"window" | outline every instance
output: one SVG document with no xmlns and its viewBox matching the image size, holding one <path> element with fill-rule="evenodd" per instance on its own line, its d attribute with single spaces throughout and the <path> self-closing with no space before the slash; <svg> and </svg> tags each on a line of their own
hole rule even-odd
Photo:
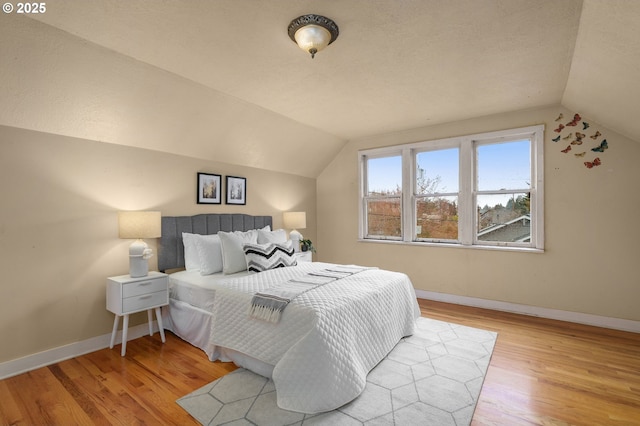
<svg viewBox="0 0 640 426">
<path fill-rule="evenodd" d="M 459 155 L 459 148 L 450 148 L 416 153 L 415 180 L 415 239 L 419 241 L 458 241 Z"/>
<path fill-rule="evenodd" d="M 366 185 L 364 191 L 364 203 L 367 214 L 367 235 L 380 239 L 402 239 L 402 156 L 392 155 L 390 156 L 365 158 L 364 166 L 366 170 Z"/>
<path fill-rule="evenodd" d="M 528 243 L 531 239 L 530 203 L 531 199 L 531 163 L 530 159 L 531 147 L 530 139 L 501 143 L 488 143 L 477 146 L 475 150 L 477 167 L 476 216 L 476 241 L 491 242 L 508 242 L 512 243 L 523 242 Z"/>
<path fill-rule="evenodd" d="M 361 189 L 360 239 L 368 240 L 397 240 L 409 243 L 441 244 L 467 246 L 517 247 L 543 249 L 543 125 L 525 128 L 369 150 L 360 151 Z"/>
</svg>

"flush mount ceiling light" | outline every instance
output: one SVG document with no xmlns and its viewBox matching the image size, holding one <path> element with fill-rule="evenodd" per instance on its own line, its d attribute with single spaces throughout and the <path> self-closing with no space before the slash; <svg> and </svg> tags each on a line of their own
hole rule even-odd
<svg viewBox="0 0 640 426">
<path fill-rule="evenodd" d="M 313 14 L 309 14 L 298 17 L 290 22 L 288 29 L 288 33 L 291 39 L 303 50 L 310 53 L 313 59 L 315 54 L 323 49 L 334 41 L 339 36 L 339 30 L 335 22 L 330 19 L 323 16 Z"/>
</svg>

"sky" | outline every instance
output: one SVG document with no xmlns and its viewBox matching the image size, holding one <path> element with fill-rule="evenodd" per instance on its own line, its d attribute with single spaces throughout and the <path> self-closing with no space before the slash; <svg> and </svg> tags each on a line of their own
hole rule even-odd
<svg viewBox="0 0 640 426">
<path fill-rule="evenodd" d="M 479 190 L 504 189 L 525 189 L 529 187 L 530 179 L 530 144 L 527 140 L 498 144 L 484 145 L 478 146 L 478 156 Z M 418 166 L 426 170 L 426 177 L 432 179 L 438 176 L 442 179 L 437 192 L 458 192 L 458 148 L 451 148 L 442 150 L 422 152 L 417 155 Z M 394 190 L 396 185 L 401 186 L 402 178 L 401 156 L 370 159 L 368 165 L 369 190 Z M 500 202 L 504 204 L 505 196 L 491 198 L 496 204 Z"/>
</svg>

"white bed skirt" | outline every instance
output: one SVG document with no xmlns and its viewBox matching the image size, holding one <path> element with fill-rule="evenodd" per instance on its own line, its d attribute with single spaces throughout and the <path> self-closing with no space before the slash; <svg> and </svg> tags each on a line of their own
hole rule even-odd
<svg viewBox="0 0 640 426">
<path fill-rule="evenodd" d="M 271 378 L 274 366 L 261 361 L 231 349 L 216 347 L 210 343 L 212 322 L 212 314 L 206 311 L 181 301 L 170 299 L 170 305 L 162 308 L 162 316 L 164 328 L 196 347 L 204 351 L 210 360 L 219 360 L 223 362 L 234 362 L 237 366 L 245 368 L 265 377 Z"/>
</svg>

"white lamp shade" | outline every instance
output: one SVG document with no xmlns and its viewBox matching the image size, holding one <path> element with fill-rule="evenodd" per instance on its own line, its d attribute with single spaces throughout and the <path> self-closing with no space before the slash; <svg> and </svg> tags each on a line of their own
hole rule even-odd
<svg viewBox="0 0 640 426">
<path fill-rule="evenodd" d="M 161 235 L 161 212 L 157 211 L 124 211 L 122 212 L 118 212 L 119 230 L 119 238 L 125 239 L 159 238 Z"/>
<path fill-rule="evenodd" d="M 331 40 L 331 33 L 325 28 L 318 25 L 309 24 L 297 30 L 295 34 L 295 41 L 302 50 L 314 54 L 324 49 L 328 45 Z"/>
<path fill-rule="evenodd" d="M 283 217 L 284 227 L 287 229 L 302 229 L 306 228 L 306 212 L 284 212 Z"/>
</svg>

